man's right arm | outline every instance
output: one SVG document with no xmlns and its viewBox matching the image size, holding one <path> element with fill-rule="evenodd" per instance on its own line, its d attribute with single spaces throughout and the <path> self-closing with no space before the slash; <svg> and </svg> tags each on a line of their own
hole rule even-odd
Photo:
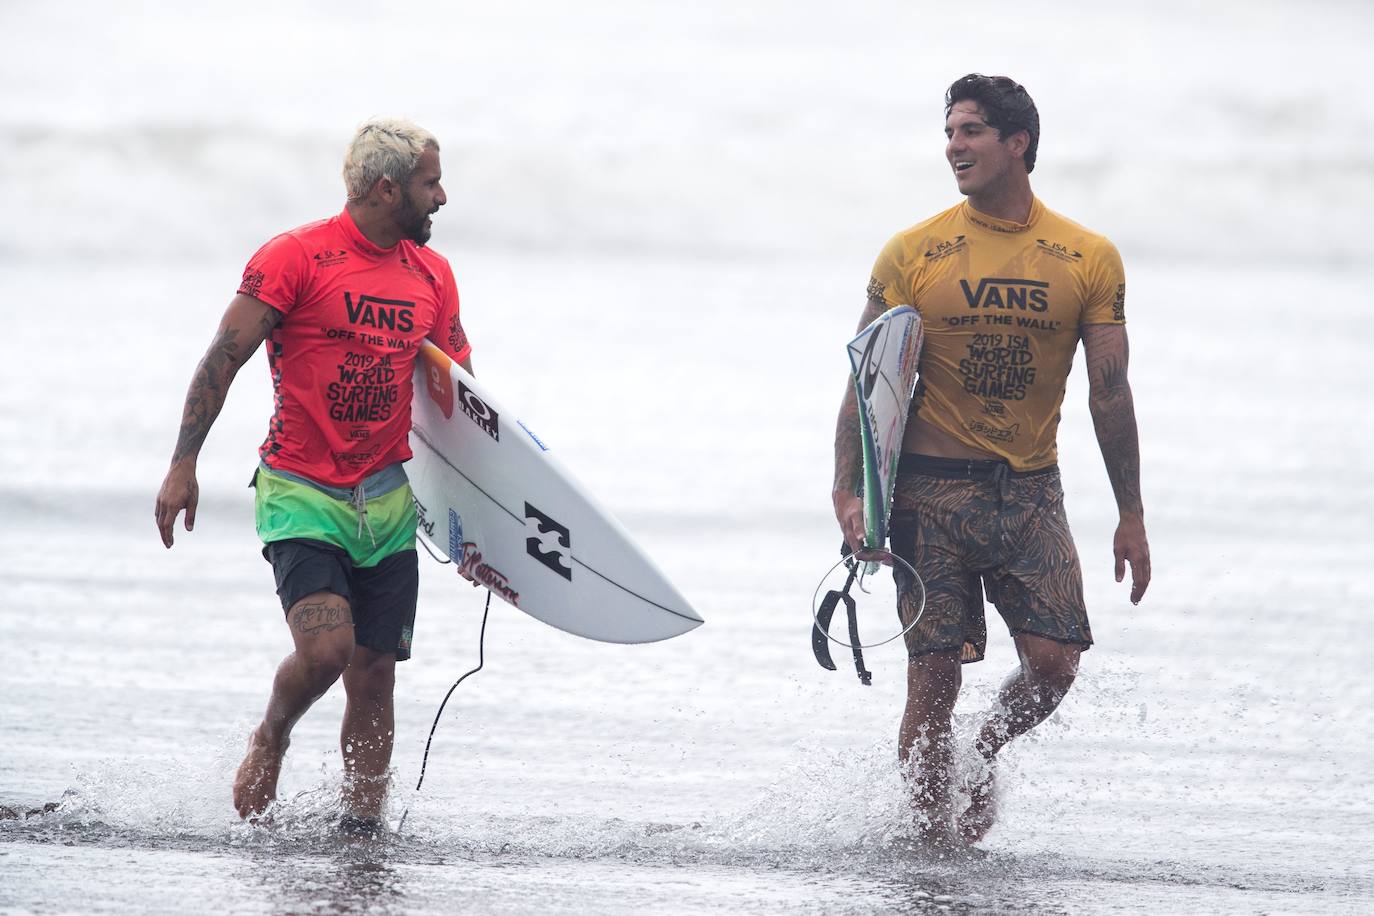
<svg viewBox="0 0 1374 916">
<path fill-rule="evenodd" d="M 247 361 L 280 321 L 281 314 L 261 300 L 238 293 L 226 310 L 214 339 L 195 371 L 185 399 L 181 428 L 170 466 L 158 494 L 155 507 L 155 518 L 164 546 L 171 548 L 173 541 L 172 532 L 177 515 L 185 509 L 185 530 L 193 530 L 198 496 L 196 465 L 199 452 L 224 403 L 228 390 L 240 367 Z"/>
<path fill-rule="evenodd" d="M 866 534 L 862 500 L 859 494 L 862 471 L 862 456 L 860 443 L 858 405 L 852 375 L 847 381 L 837 421 L 835 440 L 835 472 L 832 494 L 834 510 L 845 540 L 852 551 L 858 552 L 864 545 Z M 883 300 L 870 298 L 866 304 L 856 332 L 861 331 L 890 308 Z"/>
<path fill-rule="evenodd" d="M 1097 437 L 1119 509 L 1119 522 L 1113 541 L 1116 581 L 1122 581 L 1126 563 L 1130 563 L 1132 580 L 1130 600 L 1137 605 L 1148 587 L 1152 575 L 1149 547 L 1144 525 L 1140 478 L 1140 454 L 1132 392 L 1127 377 L 1129 349 L 1125 326 L 1118 324 L 1088 324 L 1082 329 L 1089 386 L 1089 403 Z"/>
</svg>

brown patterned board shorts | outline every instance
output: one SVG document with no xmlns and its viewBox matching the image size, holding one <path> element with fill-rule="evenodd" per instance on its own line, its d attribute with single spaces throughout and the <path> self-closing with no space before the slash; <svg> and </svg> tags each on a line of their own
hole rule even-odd
<svg viewBox="0 0 1374 916">
<path fill-rule="evenodd" d="M 891 551 L 909 561 L 926 586 L 926 605 L 918 623 L 905 635 L 909 658 L 938 651 L 959 650 L 964 663 L 983 660 L 987 638 L 983 593 L 993 602 L 1013 636 L 1024 632 L 1087 649 L 1093 642 L 1084 600 L 1081 568 L 1065 514 L 1061 480 L 1057 467 L 1018 475 L 995 462 L 972 462 L 904 455 L 895 484 L 891 529 Z M 904 628 L 918 611 L 919 591 L 912 588 L 909 574 L 898 575 L 898 614 Z"/>
</svg>

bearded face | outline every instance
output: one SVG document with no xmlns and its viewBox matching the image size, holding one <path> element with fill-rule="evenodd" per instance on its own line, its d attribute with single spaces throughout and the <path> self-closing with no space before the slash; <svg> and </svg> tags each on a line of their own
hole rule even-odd
<svg viewBox="0 0 1374 916">
<path fill-rule="evenodd" d="M 430 239 L 432 226 L 430 218 L 447 200 L 440 181 L 441 173 L 438 150 L 432 146 L 424 150 L 411 177 L 401 189 L 401 195 L 392 212 L 393 220 L 404 236 L 422 247 Z"/>
<path fill-rule="evenodd" d="M 393 219 L 405 237 L 420 246 L 424 246 L 431 237 L 432 231 L 431 215 L 438 210 L 438 206 L 424 207 L 411 195 L 410 188 L 405 188 L 402 193 L 401 199 L 393 213 Z"/>
</svg>

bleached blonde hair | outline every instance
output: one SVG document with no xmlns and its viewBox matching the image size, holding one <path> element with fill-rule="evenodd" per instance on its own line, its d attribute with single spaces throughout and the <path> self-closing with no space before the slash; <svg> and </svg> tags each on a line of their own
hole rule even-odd
<svg viewBox="0 0 1374 916">
<path fill-rule="evenodd" d="M 431 133 L 406 119 L 392 118 L 373 118 L 360 125 L 345 154 L 343 176 L 349 201 L 355 201 L 363 199 L 383 176 L 402 186 L 410 179 L 426 147 L 439 148 L 438 140 Z"/>
</svg>

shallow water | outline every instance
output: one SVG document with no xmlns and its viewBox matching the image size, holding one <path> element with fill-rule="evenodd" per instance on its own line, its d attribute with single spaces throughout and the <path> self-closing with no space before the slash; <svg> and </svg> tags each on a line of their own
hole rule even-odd
<svg viewBox="0 0 1374 916">
<path fill-rule="evenodd" d="M 151 501 L 194 340 L 173 346 L 179 359 L 133 361 L 116 402 L 71 396 L 45 456 L 3 494 L 8 516 L 0 545 L 11 593 L 0 626 L 12 651 L 0 675 L 5 742 L 0 753 L 0 804 L 21 808 L 61 799 L 57 813 L 0 824 L 4 902 L 22 909 L 184 909 L 206 899 L 242 911 L 448 911 L 456 900 L 477 911 L 868 911 L 934 908 L 1058 911 L 1357 911 L 1374 900 L 1365 854 L 1374 832 L 1369 776 L 1371 685 L 1359 662 L 1371 648 L 1361 621 L 1372 588 L 1354 573 L 1371 544 L 1352 505 L 1370 505 L 1369 481 L 1341 473 L 1347 431 L 1319 420 L 1356 404 L 1363 342 L 1300 326 L 1283 329 L 1284 348 L 1322 354 L 1324 401 L 1309 401 L 1301 380 L 1269 387 L 1270 421 L 1261 425 L 1249 385 L 1214 386 L 1201 404 L 1189 392 L 1207 379 L 1264 378 L 1250 355 L 1272 339 L 1289 294 L 1312 278 L 1273 270 L 1240 285 L 1228 274 L 1140 265 L 1134 276 L 1150 314 L 1132 325 L 1156 582 L 1138 609 L 1110 579 L 1110 501 L 1078 385 L 1071 383 L 1062 439 L 1068 496 L 1099 642 L 1057 716 L 1006 752 L 1004 815 L 975 858 L 936 862 L 905 850 L 892 748 L 903 686 L 900 648 L 870 650 L 874 687 L 860 688 L 841 652 L 839 672 L 822 672 L 807 652 L 808 601 L 836 540 L 823 495 L 834 375 L 802 374 L 773 402 L 745 369 L 753 342 L 721 339 L 659 377 L 672 412 L 615 388 L 622 373 L 641 378 L 654 356 L 631 349 L 617 365 L 552 348 L 540 354 L 541 370 L 624 400 L 602 408 L 627 418 L 623 448 L 654 459 L 619 465 L 601 427 L 552 389 L 514 371 L 528 342 L 493 334 L 477 362 L 571 467 L 616 510 L 707 617 L 708 626 L 670 643 L 620 648 L 570 638 L 500 605 L 492 609 L 484 670 L 458 688 L 439 728 L 422 793 L 413 794 L 424 738 L 443 691 L 475 662 L 482 596 L 433 563 L 425 566 L 416 660 L 401 667 L 392 823 L 409 810 L 404 833 L 378 845 L 335 839 L 340 697 L 331 694 L 297 727 L 274 829 L 258 831 L 236 822 L 228 785 L 286 639 L 252 532 L 249 493 L 241 484 L 264 415 L 260 366 L 250 365 L 207 449 L 201 470 L 206 489 L 197 529 L 165 553 L 151 528 Z M 662 283 L 691 291 L 692 318 L 665 332 L 677 339 L 727 320 L 747 302 L 750 267 L 567 259 L 546 260 L 564 298 L 527 316 L 544 341 L 566 340 L 584 311 L 627 323 L 636 298 L 571 300 L 610 272 L 632 293 Z M 1188 288 L 1229 289 L 1210 300 L 1218 326 L 1249 327 L 1232 347 L 1199 353 L 1167 332 L 1188 321 Z M 958 715 L 965 732 L 1013 661 L 1006 637 L 994 635 L 988 661 L 968 671 Z M 796 456 L 776 468 L 749 431 L 761 400 L 775 405 L 771 433 Z M 474 277 L 508 274 L 516 259 L 488 252 L 467 259 Z M 81 444 L 89 429 L 135 430 L 104 453 Z M 1356 295 L 1361 279 L 1340 273 L 1324 279 L 1327 300 Z M 74 298 L 90 279 L 20 278 Z M 828 280 L 793 265 L 794 303 Z M 804 359 L 841 361 L 801 333 L 794 342 Z M 809 307 L 816 324 L 840 323 L 819 295 Z M 102 286 L 131 291 L 126 273 L 106 268 Z M 101 301 L 137 312 L 140 297 L 129 291 Z M 744 443 L 730 463 L 710 460 L 732 441 Z M 55 470 L 78 485 L 44 486 Z M 762 399 L 729 395 L 751 384 Z M 61 401 L 61 373 L 46 376 Z"/>
<path fill-rule="evenodd" d="M 337 207 L 335 152 L 348 125 L 398 96 L 263 95 L 261 87 L 340 72 L 328 41 L 233 80 L 203 55 L 245 39 L 246 25 L 140 13 L 113 24 L 91 5 L 64 40 L 122 66 L 56 73 L 32 94 L 1 101 L 0 193 L 38 216 L 0 228 L 0 290 L 19 316 L 14 347 L 0 364 L 0 578 L 0 806 L 58 810 L 0 824 L 0 910 L 22 912 L 837 912 L 1360 912 L 1374 908 L 1371 649 L 1369 429 L 1362 419 L 1371 346 L 1356 317 L 1368 298 L 1356 228 L 1374 199 L 1374 177 L 1358 152 L 1374 121 L 1369 99 L 1324 100 L 1321 68 L 1373 31 L 1362 6 L 1331 2 L 1306 18 L 1282 5 L 1246 5 L 1246 16 L 1187 19 L 1075 6 L 997 26 L 1054 52 L 975 55 L 939 44 L 912 58 L 900 25 L 954 28 L 952 12 L 919 23 L 895 3 L 808 19 L 765 3 L 667 16 L 605 3 L 579 16 L 548 5 L 435 16 L 460 50 L 409 97 L 444 139 L 451 205 L 436 218 L 435 246 L 455 262 L 478 372 L 629 527 L 709 622 L 668 644 L 620 648 L 574 639 L 499 605 L 488 623 L 485 669 L 458 688 L 438 729 L 422 793 L 413 792 L 426 733 L 445 690 L 476 661 L 482 596 L 433 563 L 424 566 L 415 660 L 400 668 L 391 821 L 405 830 L 376 843 L 336 837 L 340 696 L 329 695 L 297 727 L 271 829 L 241 825 L 229 805 L 229 782 L 288 640 L 252 530 L 248 478 L 271 404 L 262 360 L 246 366 L 202 456 L 199 523 L 164 552 L 150 518 L 187 381 L 248 254 L 267 234 Z M 1048 202 L 1117 239 L 1130 272 L 1132 363 L 1156 581 L 1138 608 L 1111 579 L 1112 500 L 1093 437 L 1080 365 L 1070 380 L 1059 444 L 1097 643 L 1060 712 L 1005 753 L 1003 817 L 976 853 L 942 861 L 907 846 L 893 752 L 904 683 L 899 645 L 869 651 L 874 686 L 817 668 L 808 651 L 809 599 L 838 544 L 827 501 L 834 416 L 869 262 L 888 233 L 953 200 L 935 152 L 912 126 L 896 145 L 862 143 L 922 85 L 938 88 L 971 66 L 1026 74 L 1049 123 L 1035 179 Z M 965 737 L 1015 658 L 995 625 L 986 662 L 968 669 L 956 723 Z M 1116 80 L 1084 86 L 1063 54 L 1097 27 L 1131 31 L 1173 69 L 1094 43 L 1086 54 Z M 3 10 L 22 35 L 0 73 L 32 66 L 63 12 Z M 343 4 L 318 31 L 336 42 L 383 24 L 380 15 Z M 262 43 L 321 15 L 258 10 Z M 1255 90 L 1196 93 L 1239 71 Z M 31 177 L 55 161 L 72 177 L 55 187 Z M 1103 121 L 1071 118 L 1073 98 L 1090 98 Z M 1272 62 L 1251 72 L 1235 50 L 1233 40 Z M 181 36 L 161 57 L 129 51 Z M 1131 113 L 1167 127 L 1140 138 Z"/>
</svg>

